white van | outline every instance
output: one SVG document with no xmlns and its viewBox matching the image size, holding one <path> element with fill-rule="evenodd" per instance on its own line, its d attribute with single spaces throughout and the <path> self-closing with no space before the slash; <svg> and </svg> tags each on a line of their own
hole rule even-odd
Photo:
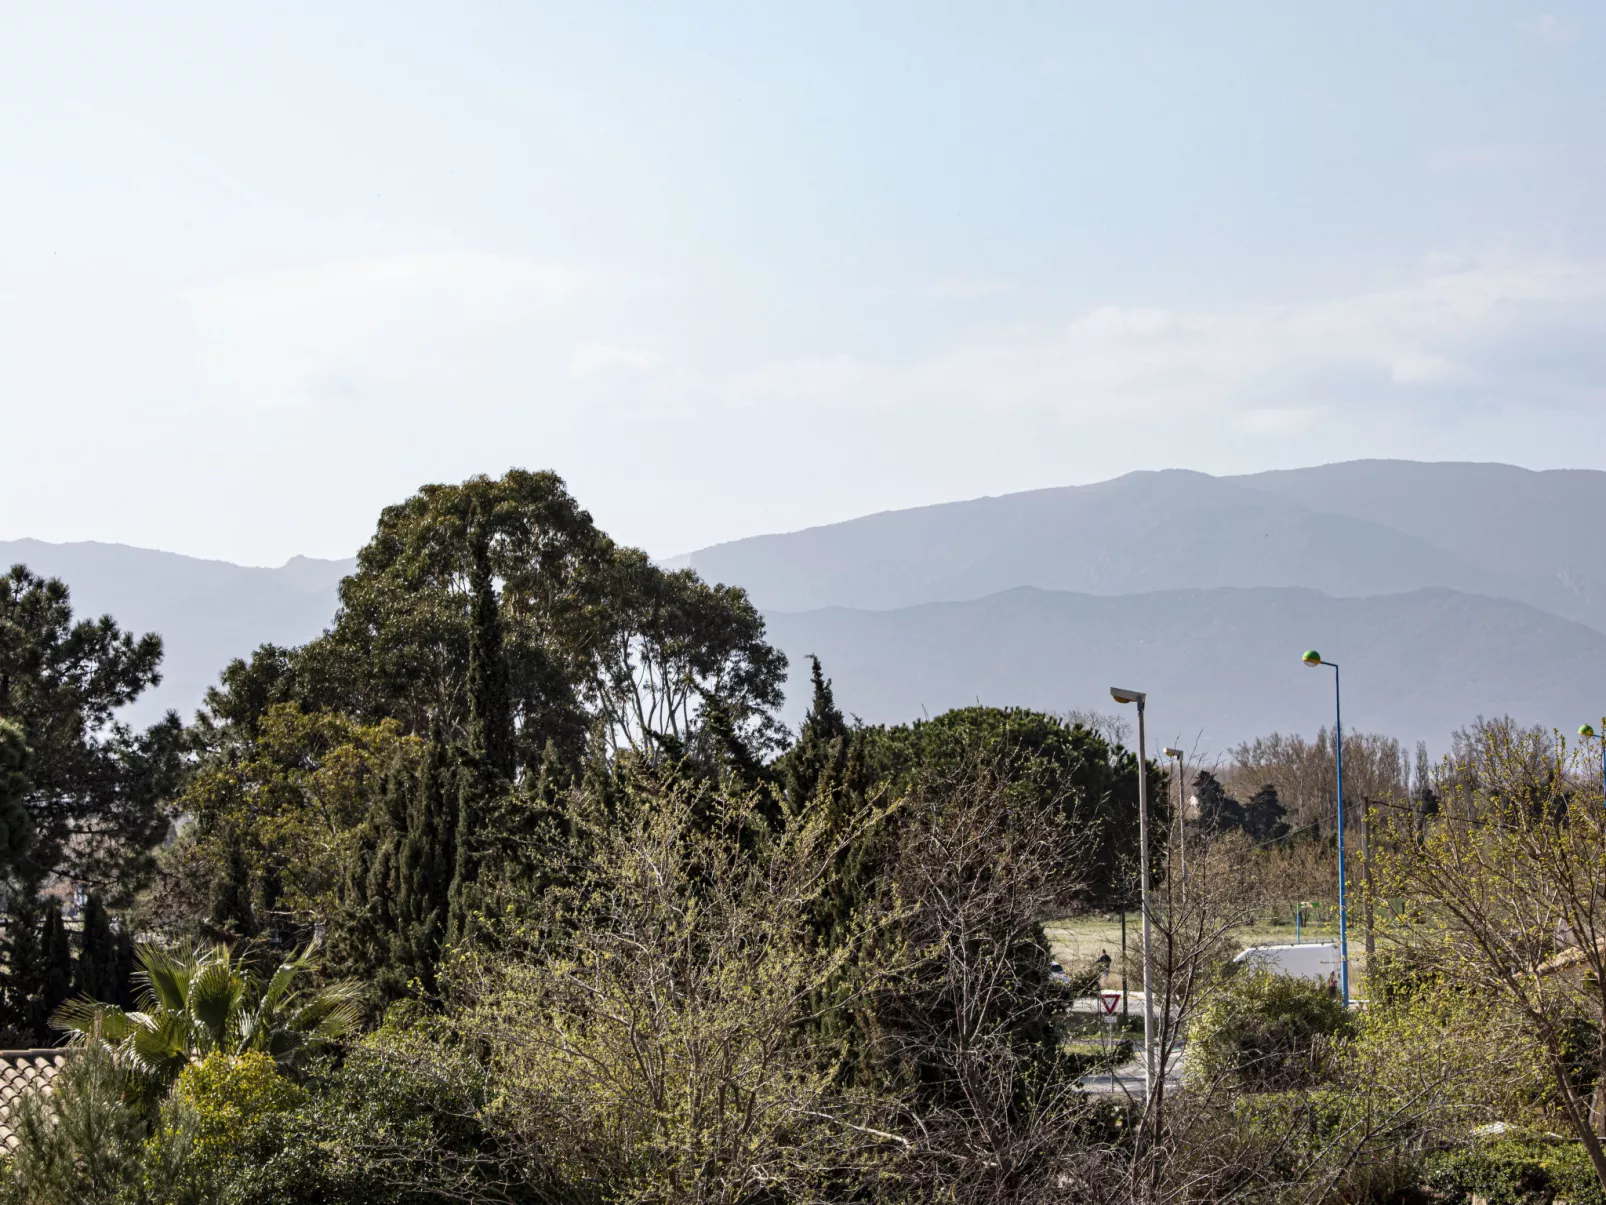
<svg viewBox="0 0 1606 1205">
<path fill-rule="evenodd" d="M 1235 959 L 1235 963 L 1294 977 L 1328 983 L 1332 976 L 1339 973 L 1341 962 L 1337 945 L 1329 943 L 1303 943 L 1297 944 L 1264 946 L 1245 949 Z"/>
</svg>

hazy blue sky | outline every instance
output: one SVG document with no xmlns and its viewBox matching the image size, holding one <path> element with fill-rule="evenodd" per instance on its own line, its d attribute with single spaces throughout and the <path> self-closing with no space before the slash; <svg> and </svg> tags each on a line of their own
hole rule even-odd
<svg viewBox="0 0 1606 1205">
<path fill-rule="evenodd" d="M 1372 455 L 1606 467 L 1606 8 L 1495 3 L 864 4 L 403 4 L 2 4 L 0 22 L 0 537 L 112 540 L 255 563 L 352 552 L 382 507 L 422 483 L 518 465 L 556 469 L 608 530 L 657 554 L 894 507 L 1182 466 L 1222 473 Z"/>
</svg>

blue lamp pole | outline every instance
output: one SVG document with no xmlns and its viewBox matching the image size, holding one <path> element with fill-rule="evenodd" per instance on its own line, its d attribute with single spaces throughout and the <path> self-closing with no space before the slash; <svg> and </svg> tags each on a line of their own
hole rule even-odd
<svg viewBox="0 0 1606 1205">
<path fill-rule="evenodd" d="M 1349 965 L 1347 946 L 1347 910 L 1344 809 L 1342 787 L 1342 731 L 1339 665 L 1323 659 L 1317 650 L 1308 650 L 1302 657 L 1303 663 L 1310 667 L 1329 666 L 1335 670 L 1335 749 L 1337 784 L 1337 842 L 1339 869 L 1339 888 L 1340 966 L 1342 1001 L 1347 1009 L 1350 1000 Z"/>
</svg>

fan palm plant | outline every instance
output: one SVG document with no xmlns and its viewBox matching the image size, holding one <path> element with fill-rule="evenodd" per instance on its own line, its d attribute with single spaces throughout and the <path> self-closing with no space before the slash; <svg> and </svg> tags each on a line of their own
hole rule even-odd
<svg viewBox="0 0 1606 1205">
<path fill-rule="evenodd" d="M 98 1039 L 112 1046 L 123 1069 L 155 1095 L 166 1091 L 188 1062 L 216 1051 L 234 1054 L 260 1051 L 288 1070 L 311 1050 L 352 1030 L 360 1018 L 360 985 L 346 981 L 319 987 L 297 986 L 297 980 L 309 965 L 312 947 L 291 954 L 264 982 L 230 946 L 165 948 L 141 944 L 136 953 L 137 1010 L 131 1011 L 83 996 L 63 1004 L 51 1023 L 71 1033 L 75 1045 Z"/>
</svg>

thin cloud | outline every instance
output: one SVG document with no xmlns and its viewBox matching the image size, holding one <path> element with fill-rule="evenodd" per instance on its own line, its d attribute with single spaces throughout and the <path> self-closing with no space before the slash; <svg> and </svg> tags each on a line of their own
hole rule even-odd
<svg viewBox="0 0 1606 1205">
<path fill-rule="evenodd" d="M 926 299 L 942 301 L 959 301 L 1007 296 L 1016 290 L 1016 283 L 1010 279 L 999 277 L 948 277 L 936 281 L 916 291 L 916 295 Z"/>
<path fill-rule="evenodd" d="M 1474 145 L 1439 148 L 1429 159 L 1429 169 L 1439 173 L 1473 172 L 1494 170 L 1508 166 L 1515 162 L 1516 156 L 1510 149 L 1489 145 Z"/>
<path fill-rule="evenodd" d="M 252 275 L 186 294 L 196 333 L 202 381 L 212 395 L 247 404 L 293 404 L 334 396 L 355 396 L 377 386 L 452 380 L 477 375 L 484 342 L 560 313 L 587 285 L 587 277 L 566 265 L 479 252 L 411 254 L 335 263 L 305 270 Z"/>
<path fill-rule="evenodd" d="M 1292 305 L 1214 311 L 1108 305 L 1079 314 L 1057 329 L 1028 326 L 973 331 L 928 356 L 903 363 L 874 362 L 845 354 L 764 364 L 733 377 L 725 390 L 731 401 L 747 406 L 805 403 L 828 407 L 949 407 L 959 410 L 1034 410 L 1080 426 L 1218 415 L 1250 431 L 1285 431 L 1309 425 L 1324 408 L 1363 406 L 1443 406 L 1469 396 L 1599 403 L 1606 395 L 1590 368 L 1606 328 L 1606 265 L 1492 260 L 1454 266 L 1428 265 L 1418 279 L 1398 287 Z M 1526 370 L 1537 359 L 1523 351 L 1538 346 L 1546 348 L 1544 377 Z"/>
<path fill-rule="evenodd" d="M 1569 25 L 1553 14 L 1545 13 L 1522 23 L 1521 28 L 1526 37 L 1537 44 L 1549 47 L 1560 47 L 1571 44 L 1577 39 L 1578 31 L 1576 26 Z"/>
<path fill-rule="evenodd" d="M 637 373 L 651 372 L 663 362 L 661 356 L 651 350 L 627 347 L 592 341 L 582 343 L 575 347 L 569 362 L 568 374 L 571 379 L 581 379 L 612 370 L 621 370 Z"/>
</svg>

